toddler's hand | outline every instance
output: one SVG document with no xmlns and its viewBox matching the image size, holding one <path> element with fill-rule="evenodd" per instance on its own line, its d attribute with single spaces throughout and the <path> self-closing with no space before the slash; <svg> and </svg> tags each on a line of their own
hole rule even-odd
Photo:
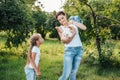
<svg viewBox="0 0 120 80">
<path fill-rule="evenodd" d="M 74 28 L 75 27 L 69 26 L 69 28 L 71 32 L 73 35 L 77 33 L 76 32 Z"/>
</svg>

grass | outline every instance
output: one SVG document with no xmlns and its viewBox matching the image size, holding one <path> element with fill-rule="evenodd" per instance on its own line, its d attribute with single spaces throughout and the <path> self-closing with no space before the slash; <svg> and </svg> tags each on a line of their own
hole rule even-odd
<svg viewBox="0 0 120 80">
<path fill-rule="evenodd" d="M 36 80 L 58 80 L 58 79 L 62 73 L 63 63 L 64 48 L 63 46 L 58 40 L 54 39 L 47 39 L 41 47 L 41 58 L 40 62 L 41 72 L 41 77 Z M 19 55 L 0 55 L 0 75 L 0 80 L 25 80 L 24 66 L 25 66 L 26 59 L 22 56 L 21 56 L 24 51 L 24 48 L 26 48 L 29 46 L 22 45 L 24 46 L 16 50 L 14 47 L 12 50 L 6 49 L 4 49 L 4 42 L 6 38 L 0 37 L 1 38 L 0 42 L 0 54 L 1 54 L 1 52 L 4 52 L 4 54 L 8 54 L 10 53 L 17 54 Z M 93 51 L 95 53 L 93 49 L 94 48 L 91 44 L 91 46 L 84 47 L 85 49 L 84 55 L 77 75 L 77 80 L 120 80 L 120 68 L 111 67 L 107 68 L 104 68 L 100 67 L 100 65 L 96 63 L 96 64 L 91 63 L 92 59 L 88 57 L 90 53 L 91 54 L 93 55 Z M 116 51 L 118 50 L 119 45 L 115 45 L 117 46 Z M 94 56 L 96 56 L 95 54 Z M 97 60 L 96 61 L 97 63 Z"/>
<path fill-rule="evenodd" d="M 8 56 L 1 59 L 0 57 L 1 66 L 0 64 L 0 80 L 25 80 L 24 77 L 25 77 L 23 69 L 24 64 L 23 66 L 24 62 L 24 60 L 22 60 L 15 56 L 9 56 L 11 57 Z"/>
<path fill-rule="evenodd" d="M 77 77 L 77 80 L 119 80 L 120 78 L 120 69 L 116 68 L 105 68 L 105 69 L 100 67 L 99 65 L 92 65 L 84 63 L 82 63 L 79 69 Z M 11 56 L 9 57 L 1 57 L 0 60 L 1 65 L 0 66 L 0 80 L 25 80 L 24 67 L 25 63 L 25 59 L 21 58 L 22 57 Z M 36 80 L 57 80 L 61 74 L 62 72 L 63 63 L 61 62 L 63 62 L 62 58 L 63 58 L 62 54 L 61 56 L 52 55 L 54 56 L 47 54 L 45 54 L 41 56 L 40 67 L 41 65 L 41 72 L 42 76 Z"/>
</svg>

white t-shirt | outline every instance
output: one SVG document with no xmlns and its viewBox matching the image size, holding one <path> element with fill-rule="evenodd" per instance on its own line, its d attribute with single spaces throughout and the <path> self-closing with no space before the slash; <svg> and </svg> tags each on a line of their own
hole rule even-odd
<svg viewBox="0 0 120 80">
<path fill-rule="evenodd" d="M 81 42 L 78 30 L 78 27 L 72 24 L 71 24 L 68 26 L 74 27 L 74 28 L 76 32 L 75 36 L 73 38 L 70 43 L 66 44 L 63 45 L 66 47 L 77 47 L 82 46 L 82 42 Z M 60 27 L 62 28 L 63 32 L 62 34 L 70 34 L 70 29 L 65 28 L 67 27 L 61 26 Z"/>
<path fill-rule="evenodd" d="M 35 46 L 34 45 L 31 51 L 32 53 L 36 54 L 35 59 L 35 63 L 37 67 L 40 59 L 40 51 L 39 47 Z M 29 68 L 33 68 L 32 64 L 30 62 L 28 65 Z"/>
</svg>

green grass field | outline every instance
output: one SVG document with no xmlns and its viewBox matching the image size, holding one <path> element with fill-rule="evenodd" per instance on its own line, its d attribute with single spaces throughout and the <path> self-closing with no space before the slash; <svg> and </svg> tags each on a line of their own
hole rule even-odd
<svg viewBox="0 0 120 80">
<path fill-rule="evenodd" d="M 62 72 L 63 64 L 64 47 L 63 46 L 58 40 L 54 39 L 47 39 L 41 47 L 41 58 L 40 62 L 41 72 L 41 77 L 39 78 L 36 79 L 38 80 L 58 80 Z M 25 54 L 26 54 L 24 50 L 26 49 L 23 49 L 29 47 L 24 45 L 23 46 L 25 47 L 19 47 L 18 49 L 14 48 L 10 49 L 4 49 L 4 45 L 6 38 L 2 36 L 0 38 L 0 54 L 3 54 L 1 55 L 0 56 L 0 80 L 25 80 L 25 77 L 24 68 L 26 60 L 23 56 Z M 83 57 L 82 62 L 79 69 L 77 76 L 77 80 L 120 80 L 120 68 L 111 67 L 107 68 L 102 68 L 98 63 L 97 65 L 97 59 L 95 64 L 91 63 L 90 62 L 91 59 L 87 59 L 90 57 L 86 56 L 89 54 L 87 53 L 92 53 L 92 49 L 89 50 L 91 51 L 86 51 L 87 48 L 92 48 L 94 47 L 90 46 L 86 48 L 84 45 L 85 51 Z M 85 61 L 90 60 L 87 62 Z M 98 51 L 94 52 L 97 53 L 97 52 Z M 10 56 L 9 54 L 10 52 Z"/>
</svg>

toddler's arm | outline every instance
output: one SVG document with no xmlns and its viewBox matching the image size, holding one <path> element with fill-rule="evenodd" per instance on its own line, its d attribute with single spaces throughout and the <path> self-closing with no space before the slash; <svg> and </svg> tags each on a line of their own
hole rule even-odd
<svg viewBox="0 0 120 80">
<path fill-rule="evenodd" d="M 67 38 L 66 43 L 67 45 L 70 41 L 71 43 L 71 41 L 74 37 L 76 33 L 75 28 L 71 26 L 67 27 L 69 28 L 72 35 L 70 36 L 66 36 Z"/>
</svg>

